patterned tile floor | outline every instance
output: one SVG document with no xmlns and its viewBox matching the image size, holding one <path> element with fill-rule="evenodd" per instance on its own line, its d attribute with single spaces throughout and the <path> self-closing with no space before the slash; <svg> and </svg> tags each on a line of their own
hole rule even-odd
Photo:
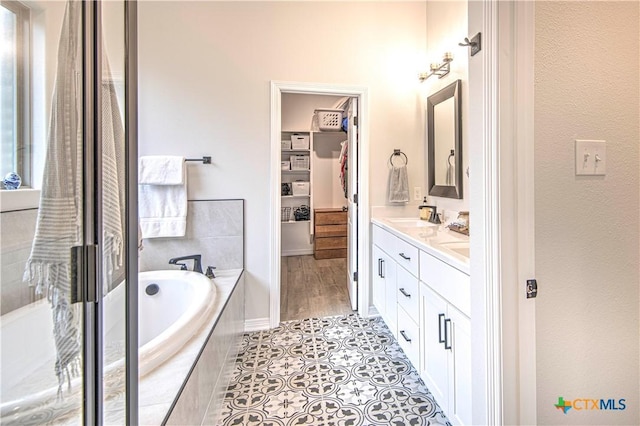
<svg viewBox="0 0 640 426">
<path fill-rule="evenodd" d="M 346 316 L 308 319 L 283 323 L 280 327 L 267 331 L 245 334 L 230 384 L 226 394 L 219 425 L 264 425 L 268 426 L 311 425 L 451 425 L 385 325 L 381 318 L 363 319 L 354 314 Z"/>
</svg>

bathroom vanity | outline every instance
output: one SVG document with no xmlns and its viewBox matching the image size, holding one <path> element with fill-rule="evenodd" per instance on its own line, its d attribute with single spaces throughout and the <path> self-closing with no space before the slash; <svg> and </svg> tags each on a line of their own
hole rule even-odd
<svg viewBox="0 0 640 426">
<path fill-rule="evenodd" d="M 471 366 L 469 244 L 469 237 L 448 230 L 443 226 L 412 218 L 373 218 L 372 223 L 372 291 L 373 303 L 406 354 L 452 423 L 457 424 L 471 424 Z"/>
</svg>

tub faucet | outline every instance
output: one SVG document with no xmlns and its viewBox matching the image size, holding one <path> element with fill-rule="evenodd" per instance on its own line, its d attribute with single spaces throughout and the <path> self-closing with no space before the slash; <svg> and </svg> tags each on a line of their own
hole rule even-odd
<svg viewBox="0 0 640 426">
<path fill-rule="evenodd" d="M 193 260 L 193 272 L 203 273 L 202 268 L 201 261 L 201 257 L 200 253 L 195 255 L 192 255 L 173 258 L 170 259 L 168 263 L 178 265 L 181 267 L 181 270 L 187 270 L 187 265 L 184 263 L 179 263 L 180 261 L 189 260 Z"/>
</svg>

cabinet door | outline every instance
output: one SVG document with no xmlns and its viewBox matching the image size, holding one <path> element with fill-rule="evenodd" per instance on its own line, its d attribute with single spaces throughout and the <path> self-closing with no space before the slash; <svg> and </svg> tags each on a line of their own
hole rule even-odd
<svg viewBox="0 0 640 426">
<path fill-rule="evenodd" d="M 384 253 L 382 251 L 378 246 L 374 245 L 372 247 L 372 262 L 371 266 L 372 286 L 372 296 L 374 305 L 382 317 L 385 318 L 386 306 L 385 302 L 386 298 L 385 285 L 385 280 L 383 274 Z"/>
<path fill-rule="evenodd" d="M 447 302 L 421 282 L 420 287 L 420 327 L 422 347 L 421 354 L 421 377 L 445 413 L 449 412 L 448 406 L 449 386 L 448 370 L 449 354 L 444 345 L 445 321 L 447 317 Z"/>
<path fill-rule="evenodd" d="M 451 332 L 449 338 L 451 342 L 450 365 L 449 396 L 449 409 L 447 413 L 452 423 L 469 425 L 472 421 L 471 412 L 472 397 L 471 392 L 471 352 L 470 319 L 451 305 L 448 305 L 448 317 L 450 320 L 450 326 Z"/>
<path fill-rule="evenodd" d="M 388 254 L 383 253 L 384 257 L 383 258 L 382 270 L 385 283 L 385 304 L 386 310 L 384 318 L 394 337 L 398 338 L 397 317 L 397 298 L 396 277 L 397 265 Z"/>
</svg>

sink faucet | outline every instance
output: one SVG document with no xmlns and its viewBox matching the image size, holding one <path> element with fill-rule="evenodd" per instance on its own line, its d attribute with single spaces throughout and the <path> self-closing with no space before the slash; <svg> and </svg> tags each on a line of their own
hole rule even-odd
<svg viewBox="0 0 640 426">
<path fill-rule="evenodd" d="M 189 260 L 193 260 L 193 271 L 196 272 L 203 273 L 201 263 L 201 257 L 200 253 L 195 255 L 192 255 L 173 258 L 170 259 L 168 263 L 178 265 L 181 267 L 181 270 L 187 270 L 187 265 L 183 263 L 179 263 L 180 261 Z"/>
<path fill-rule="evenodd" d="M 436 224 L 440 224 L 441 222 L 437 213 L 437 206 L 433 205 L 434 206 L 425 206 L 429 208 L 430 208 L 431 212 L 430 216 L 428 220 L 430 222 Z"/>
</svg>

